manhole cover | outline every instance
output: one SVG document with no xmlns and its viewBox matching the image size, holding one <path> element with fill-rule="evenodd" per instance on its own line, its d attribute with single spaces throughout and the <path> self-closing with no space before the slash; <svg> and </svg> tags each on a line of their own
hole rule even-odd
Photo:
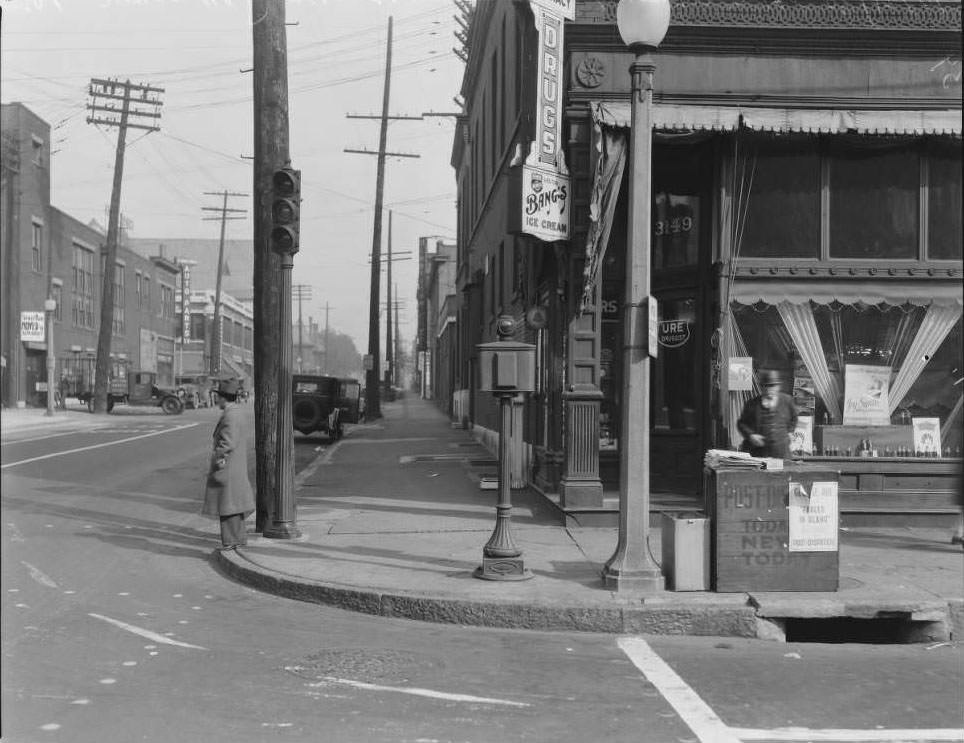
<svg viewBox="0 0 964 743">
<path fill-rule="evenodd" d="M 314 681 L 335 677 L 373 683 L 400 683 L 409 681 L 427 671 L 433 671 L 441 667 L 441 663 L 435 658 L 410 652 L 391 649 L 372 649 L 348 648 L 323 650 L 307 656 L 300 662 L 286 667 L 288 672 L 301 678 Z"/>
</svg>

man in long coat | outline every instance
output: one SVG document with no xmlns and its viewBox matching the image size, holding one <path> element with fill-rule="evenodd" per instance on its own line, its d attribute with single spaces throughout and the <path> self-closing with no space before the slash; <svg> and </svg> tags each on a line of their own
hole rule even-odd
<svg viewBox="0 0 964 743">
<path fill-rule="evenodd" d="M 782 381 L 778 372 L 771 370 L 763 370 L 760 375 L 760 384 L 765 393 L 748 401 L 744 407 L 737 425 L 744 438 L 741 450 L 748 451 L 752 456 L 764 457 L 787 458 L 789 454 L 789 435 L 795 428 L 798 417 L 798 412 L 791 396 L 781 391 Z"/>
<path fill-rule="evenodd" d="M 233 549 L 246 544 L 245 518 L 255 510 L 255 499 L 247 474 L 246 430 L 243 409 L 237 402 L 239 387 L 235 379 L 226 379 L 219 382 L 217 392 L 222 413 L 213 433 L 213 449 L 202 510 L 203 514 L 219 518 L 223 549 Z"/>
</svg>

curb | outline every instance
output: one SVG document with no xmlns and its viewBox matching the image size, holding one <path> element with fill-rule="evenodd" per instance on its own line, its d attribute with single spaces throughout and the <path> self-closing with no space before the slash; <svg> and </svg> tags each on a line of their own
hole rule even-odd
<svg viewBox="0 0 964 743">
<path fill-rule="evenodd" d="M 760 631 L 758 618 L 752 606 L 702 604 L 690 606 L 629 606 L 623 607 L 569 606 L 544 606 L 520 603 L 476 601 L 352 588 L 301 578 L 259 566 L 235 550 L 226 552 L 215 550 L 214 558 L 219 567 L 230 577 L 254 588 L 280 596 L 372 615 L 458 625 L 548 631 L 572 631 L 617 634 L 696 635 L 756 638 Z"/>
</svg>

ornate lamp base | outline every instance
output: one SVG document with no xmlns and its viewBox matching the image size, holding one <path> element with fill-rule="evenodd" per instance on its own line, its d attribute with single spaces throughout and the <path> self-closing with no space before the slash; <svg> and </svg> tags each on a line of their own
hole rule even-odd
<svg viewBox="0 0 964 743">
<path fill-rule="evenodd" d="M 485 580 L 500 581 L 518 581 L 530 579 L 534 577 L 533 573 L 526 568 L 522 557 L 508 558 L 503 557 L 497 558 L 482 557 L 482 564 L 473 573 L 474 577 Z"/>
</svg>

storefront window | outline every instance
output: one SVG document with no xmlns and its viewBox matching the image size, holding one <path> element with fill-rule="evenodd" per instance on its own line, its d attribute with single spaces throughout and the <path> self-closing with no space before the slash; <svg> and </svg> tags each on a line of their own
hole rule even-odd
<svg viewBox="0 0 964 743">
<path fill-rule="evenodd" d="M 821 168 L 816 139 L 785 138 L 760 141 L 753 149 L 746 162 L 746 166 L 736 168 L 743 182 L 736 187 L 735 198 L 739 203 L 739 194 L 749 192 L 743 209 L 746 215 L 741 244 L 737 247 L 740 255 L 754 257 L 818 258 L 820 254 L 820 200 Z"/>
<path fill-rule="evenodd" d="M 859 145 L 838 143 L 831 148 L 829 193 L 830 197 L 829 225 L 830 233 L 829 249 L 831 258 L 896 259 L 914 259 L 918 257 L 919 235 L 920 169 L 918 151 L 904 146 L 888 146 L 872 143 Z"/>
<path fill-rule="evenodd" d="M 961 144 L 959 141 L 951 145 L 946 145 L 933 151 L 929 157 L 928 189 L 929 195 L 928 222 L 928 255 L 929 259 L 948 260 L 958 260 L 962 259 L 962 200 Z"/>
<path fill-rule="evenodd" d="M 848 412 L 853 412 L 854 379 L 878 376 L 884 383 L 876 393 L 881 402 L 881 416 L 875 421 L 852 416 L 861 425 L 872 425 L 882 432 L 890 426 L 912 427 L 914 419 L 931 418 L 939 420 L 942 453 L 953 453 L 961 448 L 963 386 L 961 308 L 956 304 L 922 306 L 910 305 L 891 305 L 784 303 L 778 306 L 761 303 L 751 306 L 734 303 L 732 309 L 736 321 L 737 347 L 753 358 L 754 370 L 766 368 L 779 370 L 787 381 L 784 391 L 793 395 L 800 410 L 813 415 L 816 426 L 848 426 Z M 906 446 L 912 446 L 909 432 Z M 898 440 L 891 438 L 896 451 Z"/>
<path fill-rule="evenodd" d="M 651 390 L 651 408 L 653 412 L 650 423 L 653 428 L 677 431 L 695 431 L 697 424 L 698 372 L 696 299 L 692 297 L 677 298 L 660 298 L 659 305 L 660 320 L 658 326 L 658 356 L 652 361 Z"/>
<path fill-rule="evenodd" d="M 708 179 L 702 177 L 703 163 L 711 161 L 701 156 L 703 150 L 697 147 L 665 145 L 655 148 L 653 158 L 652 266 L 654 270 L 697 265 L 699 258 L 700 229 L 702 225 L 701 214 L 701 190 L 705 189 Z"/>
</svg>

